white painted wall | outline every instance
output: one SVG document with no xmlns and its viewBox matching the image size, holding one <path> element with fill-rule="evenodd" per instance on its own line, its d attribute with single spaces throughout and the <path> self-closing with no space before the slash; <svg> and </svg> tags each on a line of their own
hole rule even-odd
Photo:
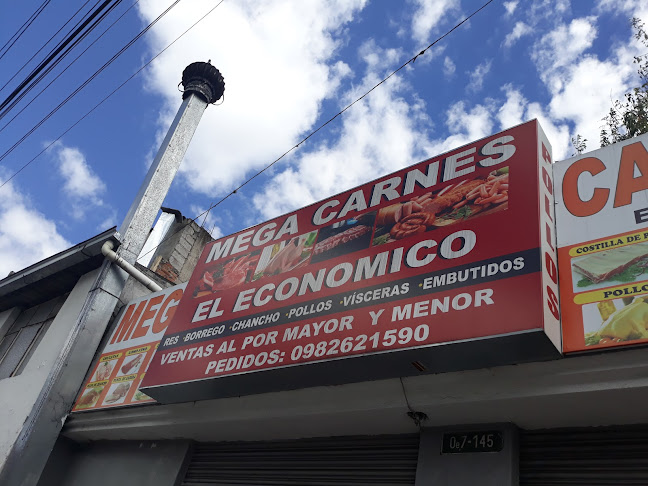
<svg viewBox="0 0 648 486">
<path fill-rule="evenodd" d="M 69 337 L 70 330 L 75 323 L 99 270 L 95 270 L 81 277 L 68 297 L 52 323 L 23 371 L 20 375 L 0 380 L 0 469 L 2 469 L 9 453 L 32 409 L 50 372 L 52 366 L 57 360 Z M 2 331 L 3 318 L 17 312 L 12 309 L 0 314 L 0 331 Z"/>
</svg>

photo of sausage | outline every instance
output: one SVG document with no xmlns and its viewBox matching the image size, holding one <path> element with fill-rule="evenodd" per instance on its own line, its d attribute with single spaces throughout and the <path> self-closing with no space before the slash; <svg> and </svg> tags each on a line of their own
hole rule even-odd
<svg viewBox="0 0 648 486">
<path fill-rule="evenodd" d="M 141 353 L 134 356 L 132 356 L 126 359 L 120 370 L 123 375 L 136 372 L 143 361 L 145 354 Z"/>
<path fill-rule="evenodd" d="M 398 240 L 439 227 L 455 224 L 478 215 L 490 214 L 508 208 L 509 178 L 509 170 L 507 166 L 491 172 L 487 177 L 480 176 L 451 184 L 436 192 L 429 192 L 413 197 L 408 201 L 388 206 L 379 211 L 376 220 L 376 226 L 372 246 L 375 246 Z"/>
</svg>

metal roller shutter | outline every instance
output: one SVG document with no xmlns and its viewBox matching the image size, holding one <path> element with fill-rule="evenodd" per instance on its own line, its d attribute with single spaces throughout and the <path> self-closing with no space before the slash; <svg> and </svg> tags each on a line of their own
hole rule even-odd
<svg viewBox="0 0 648 486">
<path fill-rule="evenodd" d="M 597 486 L 648 485 L 648 425 L 609 428 L 570 429 L 521 432 L 520 453 L 520 486 L 528 486 L 580 485 Z"/>
<path fill-rule="evenodd" d="M 340 437 L 268 442 L 208 443 L 196 443 L 182 486 L 213 485 L 299 485 L 303 486 L 354 485 L 414 485 L 419 445 L 419 434 L 411 435 L 363 437 Z"/>
</svg>

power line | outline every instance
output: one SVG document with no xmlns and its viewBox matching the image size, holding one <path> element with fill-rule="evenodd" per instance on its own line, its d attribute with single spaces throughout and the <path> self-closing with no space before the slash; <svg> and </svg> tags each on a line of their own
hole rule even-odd
<svg viewBox="0 0 648 486">
<path fill-rule="evenodd" d="M 1 60 L 9 51 L 42 12 L 51 0 L 45 0 L 38 8 L 22 25 L 17 32 L 13 34 L 9 40 L 0 48 L 0 51 L 3 51 L 0 57 Z"/>
<path fill-rule="evenodd" d="M 0 87 L 0 91 L 4 90 L 5 87 L 33 60 L 54 38 L 76 17 L 80 11 L 84 9 L 91 0 L 86 0 L 86 2 L 60 27 L 58 31 L 54 33 L 32 57 L 24 63 L 2 87 Z"/>
<path fill-rule="evenodd" d="M 157 58 L 161 55 L 203 20 L 226 0 L 220 0 L 216 5 L 164 48 L 156 55 L 143 65 L 129 77 L 74 123 L 70 126 L 35 156 L 27 162 L 0 185 L 0 190 L 3 187 L 20 173 L 76 126 L 86 118 L 130 81 L 134 78 Z"/>
<path fill-rule="evenodd" d="M 82 40 L 104 19 L 106 15 L 116 7 L 123 0 L 105 0 L 100 6 L 88 15 L 86 19 L 80 22 L 74 31 L 59 43 L 49 54 L 46 59 L 39 63 L 32 71 L 0 104 L 0 118 L 4 117 L 10 109 L 14 106 L 46 75 Z"/>
<path fill-rule="evenodd" d="M 66 104 L 120 56 L 129 48 L 173 8 L 182 0 L 177 0 L 172 4 L 130 41 L 85 81 L 74 90 L 71 94 L 52 110 L 15 143 L 0 156 L 0 161 L 4 160 L 14 150 L 62 107 Z"/>
<path fill-rule="evenodd" d="M 272 162 L 256 173 L 204 211 L 191 220 L 195 221 L 204 216 L 203 222 L 200 227 L 203 227 L 210 211 L 222 203 L 285 157 L 349 109 L 367 96 L 373 91 L 407 66 L 414 63 L 417 58 L 425 54 L 428 50 L 453 32 L 493 2 L 495 0 L 488 0 L 479 8 L 466 17 L 443 35 L 438 38 L 384 78 L 362 95 L 346 106 L 336 114 L 318 127 L 312 132 L 295 145 L 285 152 Z M 180 230 L 178 229 L 163 239 L 153 248 L 141 256 L 145 256 L 154 251 L 164 242 L 175 235 Z"/>
<path fill-rule="evenodd" d="M 139 0 L 135 0 L 135 2 L 127 9 L 103 32 L 96 38 L 73 60 L 58 74 L 37 94 L 8 121 L 0 129 L 0 133 L 8 126 L 35 101 L 39 97 L 82 56 L 97 42 L 115 25 L 139 2 Z"/>
</svg>

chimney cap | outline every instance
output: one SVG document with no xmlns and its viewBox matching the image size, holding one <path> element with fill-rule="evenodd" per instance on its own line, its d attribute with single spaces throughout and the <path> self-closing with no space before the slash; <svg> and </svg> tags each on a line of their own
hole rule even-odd
<svg viewBox="0 0 648 486">
<path fill-rule="evenodd" d="M 219 70 L 210 64 L 210 62 L 194 62 L 185 68 L 182 75 L 182 85 L 184 89 L 183 96 L 184 100 L 191 92 L 199 96 L 208 103 L 212 104 L 219 100 L 223 95 L 225 86 L 224 79 Z"/>
</svg>

